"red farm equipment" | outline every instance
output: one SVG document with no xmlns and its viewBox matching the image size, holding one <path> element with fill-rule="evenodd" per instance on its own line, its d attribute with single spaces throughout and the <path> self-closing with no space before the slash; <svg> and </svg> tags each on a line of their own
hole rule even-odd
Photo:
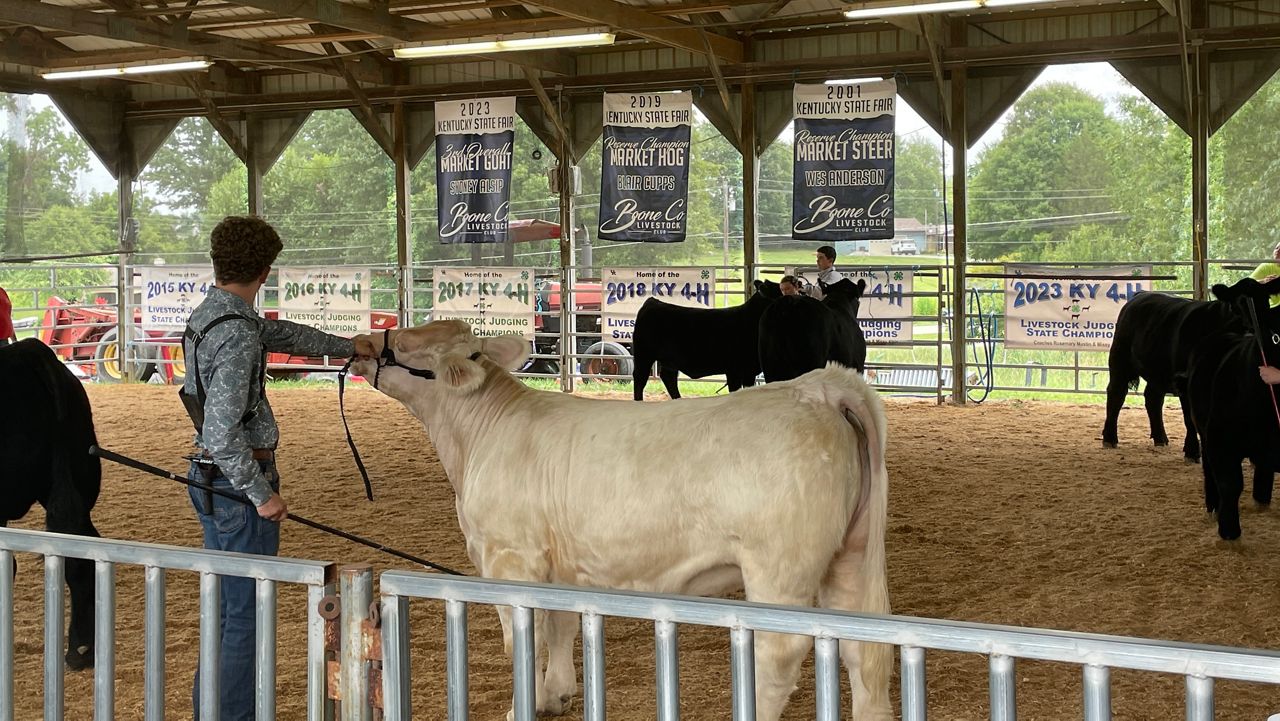
<svg viewBox="0 0 1280 721">
<path fill-rule="evenodd" d="M 117 312 L 114 306 L 96 303 L 91 306 L 77 305 L 54 295 L 49 299 L 38 336 L 68 363 L 76 365 L 83 374 L 103 382 L 115 383 L 123 381 L 122 363 L 119 354 Z M 186 371 L 179 331 L 143 331 L 137 326 L 140 316 L 136 311 L 132 331 L 134 344 L 137 349 L 131 370 L 135 380 L 147 381 L 157 372 L 166 383 L 177 384 L 183 381 Z M 324 367 L 323 359 L 279 353 L 268 353 L 268 367 L 273 377 L 291 376 Z M 396 313 L 375 311 L 371 315 L 372 331 L 380 331 L 397 326 Z M 268 309 L 264 316 L 275 319 L 277 311 Z"/>
</svg>

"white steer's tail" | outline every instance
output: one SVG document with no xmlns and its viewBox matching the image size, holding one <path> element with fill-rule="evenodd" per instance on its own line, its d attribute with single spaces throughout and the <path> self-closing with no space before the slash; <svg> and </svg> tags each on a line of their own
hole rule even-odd
<svg viewBox="0 0 1280 721">
<path fill-rule="evenodd" d="M 843 546 L 834 557 L 819 592 L 819 605 L 826 608 L 885 614 L 890 613 L 885 556 L 888 484 L 886 461 L 886 425 L 883 403 L 877 394 L 856 372 L 830 363 L 826 369 L 811 374 L 812 379 L 820 382 L 825 402 L 840 412 L 858 432 L 860 465 L 858 477 L 859 485 L 856 505 L 845 534 Z M 853 693 L 853 719 L 890 719 L 889 681 L 891 673 L 891 648 L 883 644 L 841 642 L 841 655 L 849 671 Z"/>
</svg>

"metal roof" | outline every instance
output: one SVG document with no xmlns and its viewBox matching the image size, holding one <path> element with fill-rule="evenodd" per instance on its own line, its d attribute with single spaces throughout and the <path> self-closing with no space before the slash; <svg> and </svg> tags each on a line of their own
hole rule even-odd
<svg viewBox="0 0 1280 721">
<path fill-rule="evenodd" d="M 527 109 L 599 101 L 600 92 L 618 89 L 693 89 L 704 112 L 724 130 L 733 131 L 745 86 L 750 85 L 763 121 L 755 123 L 758 137 L 776 129 L 776 108 L 795 81 L 892 74 L 910 81 L 909 101 L 939 129 L 947 122 L 939 97 L 953 71 L 965 69 L 970 137 L 1002 112 L 1046 64 L 1109 61 L 1185 128 L 1192 81 L 1208 83 L 1213 128 L 1224 122 L 1280 65 L 1280 0 L 1074 0 L 968 11 L 847 20 L 842 11 L 882 0 L 848 4 L 839 0 L 195 0 L 179 5 L 159 0 L 0 0 L 0 91 L 49 93 L 64 106 L 76 99 L 108 103 L 128 121 L 153 122 L 203 114 L 223 130 L 251 116 L 348 106 L 371 125 L 389 126 L 392 107 L 426 110 L 432 100 L 508 93 L 523 98 Z M 589 30 L 616 32 L 616 44 L 606 47 L 512 52 L 422 60 L 395 60 L 393 47 L 532 34 L 562 34 Z M 69 81 L 45 80 L 40 73 L 52 69 L 159 62 L 203 57 L 214 62 L 208 71 Z"/>
</svg>

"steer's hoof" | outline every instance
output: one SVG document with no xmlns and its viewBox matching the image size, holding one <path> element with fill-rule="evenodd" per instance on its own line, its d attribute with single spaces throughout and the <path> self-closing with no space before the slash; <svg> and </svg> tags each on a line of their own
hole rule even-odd
<svg viewBox="0 0 1280 721">
<path fill-rule="evenodd" d="M 1194 456 L 1184 455 L 1183 459 L 1184 465 L 1196 465 L 1200 463 L 1200 459 L 1198 456 Z"/>
<path fill-rule="evenodd" d="M 547 700 L 544 704 L 545 708 L 538 709 L 537 716 L 560 716 L 569 712 L 571 708 L 572 695 L 564 694 L 552 700 Z"/>
<path fill-rule="evenodd" d="M 94 664 L 94 653 L 92 648 L 87 646 L 81 646 L 74 649 L 68 649 L 65 659 L 68 668 L 73 671 L 79 671 L 92 668 Z"/>
<path fill-rule="evenodd" d="M 1118 447 L 1118 442 L 1105 440 L 1102 443 L 1104 449 L 1114 449 Z"/>
</svg>

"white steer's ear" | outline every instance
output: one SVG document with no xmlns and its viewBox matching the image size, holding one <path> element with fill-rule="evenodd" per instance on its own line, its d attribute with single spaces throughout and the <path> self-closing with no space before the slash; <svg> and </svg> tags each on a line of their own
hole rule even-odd
<svg viewBox="0 0 1280 721">
<path fill-rule="evenodd" d="M 530 344 L 522 335 L 507 334 L 481 339 L 482 352 L 497 364 L 508 370 L 515 370 L 523 366 L 530 354 Z"/>
<path fill-rule="evenodd" d="M 442 358 L 436 375 L 437 379 L 452 389 L 465 393 L 478 389 L 485 379 L 486 373 L 482 365 L 466 356 L 459 353 L 451 353 Z"/>
</svg>

